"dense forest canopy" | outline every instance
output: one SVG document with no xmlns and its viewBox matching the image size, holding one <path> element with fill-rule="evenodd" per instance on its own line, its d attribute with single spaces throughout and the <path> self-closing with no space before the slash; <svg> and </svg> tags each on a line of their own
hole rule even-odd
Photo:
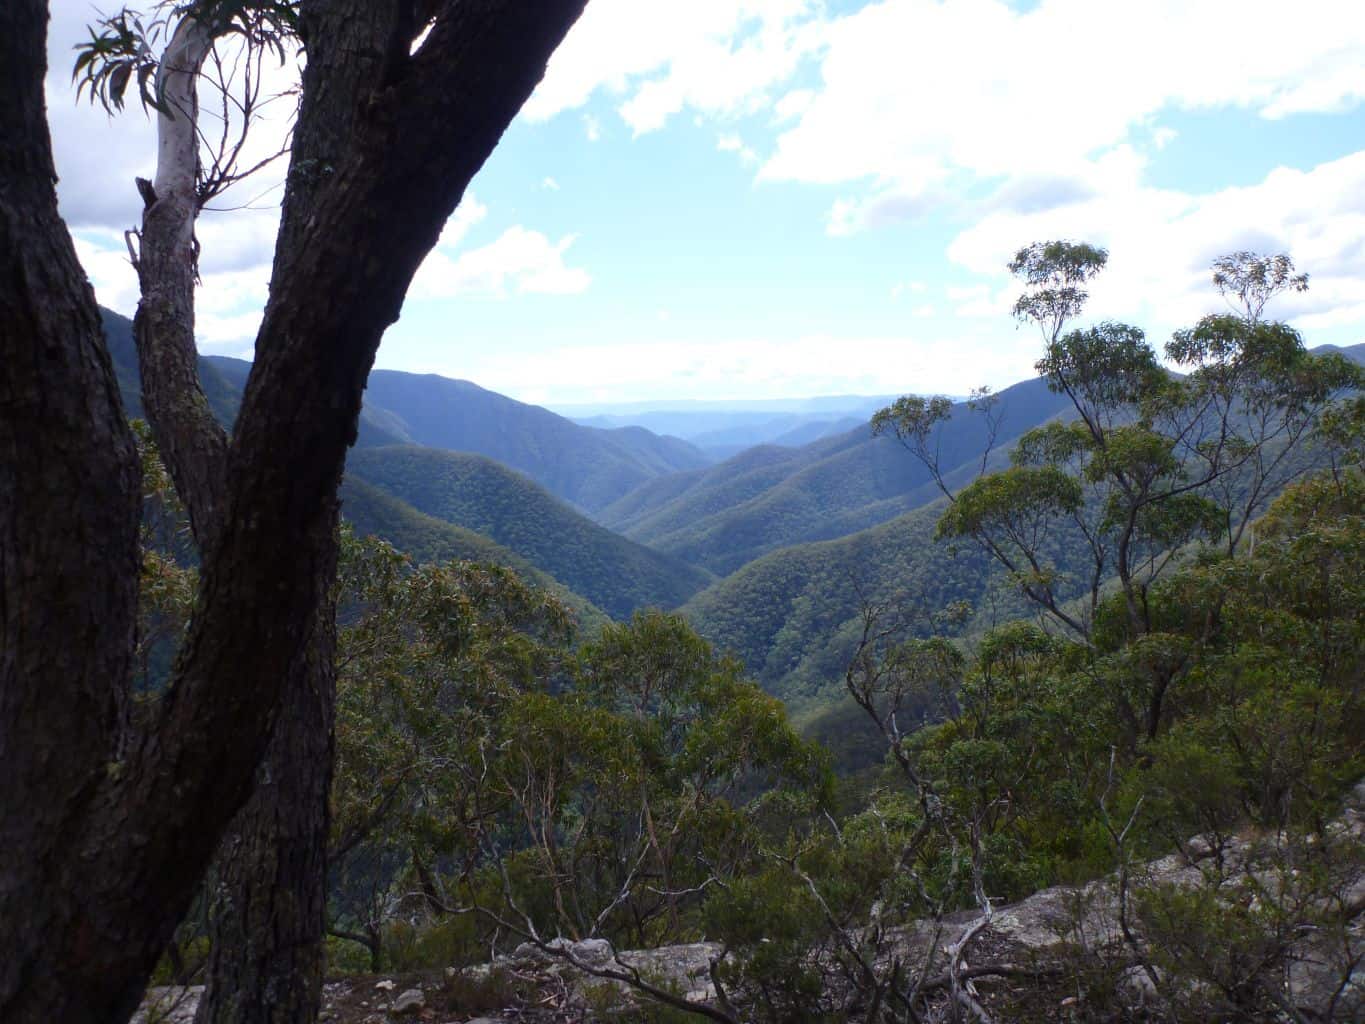
<svg viewBox="0 0 1365 1024">
<path fill-rule="evenodd" d="M 113 113 L 135 98 L 158 129 L 155 179 L 138 181 L 141 221 L 125 237 L 141 300 L 132 322 L 98 306 L 58 207 L 44 101 L 46 4 L 17 0 L 0 11 L 0 343 L 0 747 L 5 764 L 0 815 L 0 1019 L 128 1021 L 150 982 L 200 989 L 196 1024 L 311 1024 L 322 1017 L 324 978 L 352 978 L 375 1015 L 553 1011 L 578 1018 L 755 1022 L 1357 1020 L 1365 1010 L 1365 375 L 1363 349 L 1309 349 L 1276 305 L 1310 287 L 1289 255 L 1236 251 L 1213 261 L 1209 283 L 1225 305 L 1155 346 L 1141 326 L 1087 316 L 1110 253 L 1088 241 L 1041 240 L 1016 251 L 1014 319 L 1040 336 L 1036 378 L 961 399 L 909 393 L 857 422 L 768 423 L 768 442 L 732 452 L 629 426 L 589 426 L 459 380 L 371 369 L 379 342 L 473 177 L 531 94 L 584 1 L 200 0 L 99 14 L 73 58 L 77 87 Z M 273 279 L 252 362 L 199 355 L 195 330 L 201 213 L 235 184 L 288 154 Z M 292 139 L 260 165 L 242 158 L 266 60 L 303 59 Z M 398 972 L 420 980 L 415 1002 L 385 996 Z M 212 85 L 222 134 L 206 131 Z"/>
</svg>

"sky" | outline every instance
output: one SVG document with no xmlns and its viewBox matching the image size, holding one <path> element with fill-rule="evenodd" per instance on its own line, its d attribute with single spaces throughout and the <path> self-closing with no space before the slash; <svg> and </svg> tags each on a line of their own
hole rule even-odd
<svg viewBox="0 0 1365 1024">
<path fill-rule="evenodd" d="M 1093 242 L 1110 250 L 1110 265 L 1092 287 L 1088 316 L 1137 324 L 1159 350 L 1173 331 L 1225 306 L 1209 282 L 1211 260 L 1230 251 L 1287 252 L 1310 277 L 1309 292 L 1280 299 L 1268 312 L 1295 325 L 1309 345 L 1365 342 L 1365 11 L 1360 0 L 879 0 L 591 0 L 535 91 L 465 195 L 380 346 L 376 366 L 466 379 L 520 400 L 546 405 L 684 399 L 761 399 L 833 394 L 962 393 L 983 384 L 997 389 L 1031 375 L 1041 339 L 1009 316 L 1018 289 L 1004 267 L 1018 247 L 1055 237 Z M 154 171 L 155 128 L 134 102 L 115 118 L 75 96 L 69 73 L 74 45 L 95 13 L 85 0 L 53 0 L 48 97 L 63 211 L 100 302 L 130 316 L 138 298 L 123 233 L 139 216 L 133 177 Z M 283 162 L 239 186 L 201 217 L 200 350 L 250 358 L 268 283 Z M 280 145 L 288 102 L 274 105 L 254 131 L 256 153 Z M 281 90 L 298 75 L 293 61 L 270 72 Z"/>
</svg>

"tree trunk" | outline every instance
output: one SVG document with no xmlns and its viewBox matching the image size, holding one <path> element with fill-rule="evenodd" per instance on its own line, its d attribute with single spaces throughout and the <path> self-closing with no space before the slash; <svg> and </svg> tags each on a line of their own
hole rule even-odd
<svg viewBox="0 0 1365 1024">
<path fill-rule="evenodd" d="M 327 804 L 331 770 L 334 691 L 334 610 L 329 602 L 315 614 L 301 677 L 287 683 L 275 732 L 257 774 L 254 794 L 232 823 L 216 855 L 215 887 L 209 895 L 209 955 L 197 1018 L 200 1024 L 304 1024 L 316 1018 L 320 1003 L 326 894 Z M 187 511 L 195 540 L 203 550 L 220 528 L 228 438 L 211 413 L 198 376 L 194 328 L 197 263 L 194 229 L 200 208 L 196 177 L 199 160 L 199 107 L 196 79 L 215 42 L 208 25 L 185 13 L 175 27 L 160 62 L 155 88 L 163 106 L 158 113 L 157 172 L 150 191 L 146 188 L 137 264 L 141 295 L 135 323 L 144 402 L 161 453 Z"/>
<path fill-rule="evenodd" d="M 94 299 L 57 212 L 50 143 L 44 122 L 45 6 L 37 0 L 0 3 L 0 493 L 0 786 L 0 1019 L 7 1024 L 125 1021 L 191 898 L 226 826 L 248 797 L 286 682 L 301 677 L 311 626 L 329 591 L 336 552 L 335 497 L 346 449 L 354 439 L 364 381 L 383 331 L 397 316 L 409 282 L 473 177 L 543 73 L 546 60 L 582 9 L 584 0 L 445 0 L 419 49 L 405 0 L 304 0 L 303 15 L 309 53 L 298 129 L 304 152 L 320 140 L 325 162 L 292 161 L 271 291 L 239 419 L 225 455 L 219 526 L 203 549 L 197 604 L 167 692 L 135 732 L 125 722 L 138 575 L 136 458 L 100 333 Z"/>
<path fill-rule="evenodd" d="M 258 774 L 255 793 L 234 820 L 217 854 L 217 883 L 211 895 L 210 948 L 204 991 L 195 1024 L 308 1024 L 316 1018 L 320 1006 L 326 897 L 326 853 L 328 841 L 328 796 L 332 767 L 335 614 L 330 602 L 317 614 L 305 678 L 287 688 L 276 729 Z"/>
<path fill-rule="evenodd" d="M 91 928 L 74 895 L 94 896 L 69 856 L 98 807 L 93 798 L 121 756 L 117 748 L 131 666 L 136 614 L 140 478 L 135 448 L 122 408 L 93 296 L 57 209 L 50 142 L 44 118 L 45 5 L 37 0 L 6 0 L 0 9 L 0 364 L 0 775 L 0 1020 L 13 1021 L 16 992 L 41 1001 L 54 984 L 48 937 Z"/>
</svg>

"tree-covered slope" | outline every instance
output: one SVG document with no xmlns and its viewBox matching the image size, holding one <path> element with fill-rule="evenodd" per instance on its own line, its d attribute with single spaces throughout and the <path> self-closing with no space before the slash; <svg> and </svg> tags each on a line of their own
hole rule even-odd
<svg viewBox="0 0 1365 1024">
<path fill-rule="evenodd" d="M 1332 353 L 1339 354 L 1361 365 L 1365 365 L 1365 342 L 1354 345 L 1344 347 L 1332 345 L 1323 345 L 1310 350 L 1317 355 Z"/>
<path fill-rule="evenodd" d="M 520 474 L 481 456 L 413 446 L 356 449 L 348 460 L 348 474 L 396 496 L 426 515 L 475 531 L 508 548 L 615 617 L 627 617 L 634 609 L 647 606 L 674 608 L 711 581 L 708 574 L 673 557 L 650 550 L 593 523 Z"/>
<path fill-rule="evenodd" d="M 389 411 L 365 406 L 361 411 L 356 442 L 356 447 L 368 447 L 410 443 L 411 439 L 400 422 Z M 200 359 L 201 368 L 206 365 L 232 388 L 232 419 L 236 414 L 236 409 L 246 385 L 252 364 L 245 360 L 223 356 L 207 356 Z M 230 423 L 231 417 L 224 422 Z"/>
<path fill-rule="evenodd" d="M 765 553 L 792 544 L 836 537 L 879 523 L 918 507 L 938 496 L 927 470 L 890 438 L 874 438 L 866 425 L 795 449 L 773 448 L 753 449 L 678 482 L 664 477 L 613 503 L 599 515 L 602 521 L 638 541 L 725 575 Z M 1032 380 L 1011 387 L 999 395 L 997 446 L 1070 407 L 1066 399 L 1049 391 L 1043 380 Z M 988 439 L 987 420 L 959 404 L 939 437 L 940 458 L 945 468 L 976 462 Z"/>
<path fill-rule="evenodd" d="M 101 306 L 101 314 L 106 339 L 125 410 L 129 418 L 146 418 L 141 393 L 139 364 L 131 319 Z M 248 361 L 227 357 L 201 355 L 198 360 L 200 382 L 215 418 L 229 431 L 236 418 L 251 365 Z M 410 439 L 390 422 L 386 422 L 387 412 L 362 410 L 357 446 L 403 444 Z"/>
<path fill-rule="evenodd" d="M 684 440 L 657 435 L 637 426 L 603 430 L 582 426 L 542 408 L 518 402 L 465 381 L 379 369 L 371 373 L 360 418 L 357 447 L 415 444 L 485 455 L 521 471 L 559 497 L 592 512 L 652 479 L 707 465 L 713 460 Z M 200 356 L 200 379 L 216 417 L 229 428 L 234 420 L 252 363 L 224 356 Z M 136 350 L 128 317 L 102 309 L 106 335 L 124 403 L 130 416 L 143 417 Z"/>
<path fill-rule="evenodd" d="M 886 601 L 902 595 L 932 611 L 956 601 L 971 601 L 975 611 L 972 624 L 999 614 L 1007 618 L 1024 611 L 1022 604 L 1000 585 L 993 565 L 973 543 L 955 546 L 933 540 L 934 528 L 944 505 L 940 500 L 885 523 L 836 540 L 794 545 L 764 556 L 695 595 L 681 611 L 709 641 L 738 655 L 766 688 L 789 701 L 822 703 L 837 698 L 846 662 L 855 646 L 861 600 Z"/>
<path fill-rule="evenodd" d="M 710 460 L 696 448 L 676 438 L 661 437 L 639 427 L 606 430 L 584 427 L 543 408 L 518 402 L 466 381 L 377 369 L 370 376 L 366 394 L 366 408 L 387 411 L 412 443 L 484 455 L 525 474 L 558 497 L 593 513 L 645 482 L 662 475 L 703 466 Z"/>
<path fill-rule="evenodd" d="M 419 564 L 438 563 L 456 560 L 492 563 L 513 569 L 529 582 L 549 590 L 576 612 L 581 626 L 586 629 L 607 621 L 607 616 L 586 598 L 576 593 L 517 553 L 473 531 L 425 514 L 383 490 L 349 474 L 341 486 L 342 514 L 360 536 L 376 536 L 409 555 Z"/>
</svg>

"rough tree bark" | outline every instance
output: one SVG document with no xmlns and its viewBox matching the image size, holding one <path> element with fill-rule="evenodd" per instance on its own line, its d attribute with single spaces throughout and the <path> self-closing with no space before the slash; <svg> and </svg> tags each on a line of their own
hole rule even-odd
<svg viewBox="0 0 1365 1024">
<path fill-rule="evenodd" d="M 328 802 L 333 756 L 335 610 L 328 601 L 316 616 L 303 678 L 287 687 L 272 740 L 258 772 L 256 790 L 232 823 L 216 856 L 216 884 L 211 894 L 210 945 L 204 992 L 197 1011 L 196 1024 L 307 1024 L 318 1017 L 323 977 L 327 871 Z"/>
<path fill-rule="evenodd" d="M 415 52 L 416 20 L 403 0 L 315 0 L 302 6 L 310 57 L 271 290 L 239 419 L 225 450 L 217 528 L 204 546 L 197 606 L 167 693 L 145 726 L 134 732 L 123 715 L 132 649 L 137 581 L 138 468 L 89 289 L 57 210 L 43 100 L 46 9 L 39 0 L 9 0 L 0 7 L 0 330 L 0 624 L 0 786 L 0 1018 L 8 1022 L 124 1020 L 131 1014 L 227 823 L 248 796 L 286 680 L 302 677 L 311 624 L 327 594 L 335 558 L 335 496 L 346 448 L 353 441 L 364 382 L 382 331 L 397 317 L 407 286 L 466 187 L 544 71 L 546 61 L 586 0 L 451 0 L 433 7 L 434 25 Z"/>
<path fill-rule="evenodd" d="M 210 950 L 197 1019 L 202 1024 L 302 1024 L 315 1020 L 320 1006 L 326 895 L 326 859 L 334 706 L 334 611 L 325 601 L 309 626 L 309 645 L 300 676 L 287 681 L 275 730 L 258 771 L 252 796 L 233 820 L 217 852 L 209 920 Z M 141 188 L 145 200 L 136 265 L 142 295 L 134 322 L 145 410 L 200 549 L 206 548 L 219 528 L 228 437 L 213 416 L 198 377 L 194 327 L 197 250 L 194 229 L 203 201 L 198 193 L 199 131 L 198 76 L 216 41 L 208 26 L 190 11 L 176 25 L 157 69 L 157 170 L 151 189 Z"/>
</svg>

